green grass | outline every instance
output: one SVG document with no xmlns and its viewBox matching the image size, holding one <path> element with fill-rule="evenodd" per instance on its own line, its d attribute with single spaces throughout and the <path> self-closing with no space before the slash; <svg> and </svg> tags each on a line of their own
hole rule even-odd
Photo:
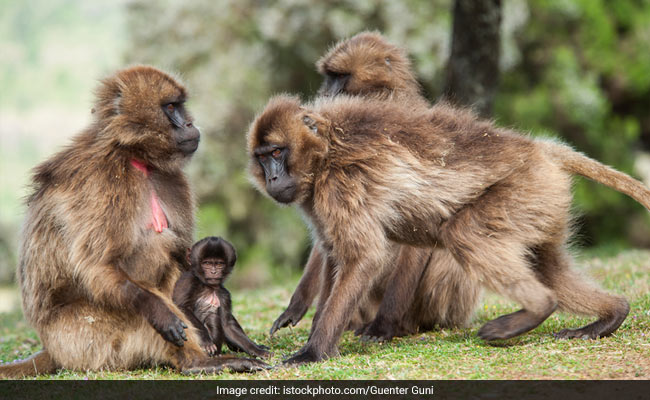
<svg viewBox="0 0 650 400">
<path fill-rule="evenodd" d="M 475 333 L 485 321 L 517 309 L 516 305 L 496 295 L 486 295 L 470 328 L 428 332 L 394 340 L 386 344 L 362 343 L 348 331 L 339 344 L 341 356 L 317 364 L 288 368 L 280 367 L 255 374 L 236 374 L 226 373 L 216 376 L 197 376 L 190 379 L 482 379 L 650 379 L 650 251 L 627 251 L 611 257 L 582 259 L 580 268 L 610 291 L 625 295 L 631 302 L 630 314 L 619 330 L 612 337 L 596 340 L 555 340 L 551 334 L 565 327 L 577 327 L 588 323 L 587 319 L 556 313 L 535 330 L 519 337 L 491 345 L 477 338 Z M 269 363 L 277 365 L 306 342 L 313 310 L 294 329 L 283 329 L 271 339 L 267 332 L 273 321 L 286 306 L 295 282 L 283 286 L 260 290 L 233 292 L 234 311 L 241 324 L 256 342 L 268 345 L 275 352 Z M 34 331 L 27 326 L 19 312 L 0 314 L 0 359 L 7 361 L 25 357 L 39 349 L 40 343 Z M 165 366 L 126 372 L 91 372 L 61 371 L 54 375 L 41 376 L 36 379 L 188 379 Z"/>
</svg>

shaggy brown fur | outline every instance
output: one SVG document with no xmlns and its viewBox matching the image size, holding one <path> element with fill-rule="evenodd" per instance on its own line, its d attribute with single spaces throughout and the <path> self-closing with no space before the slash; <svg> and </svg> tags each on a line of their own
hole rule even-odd
<svg viewBox="0 0 650 400">
<path fill-rule="evenodd" d="M 404 50 L 390 43 L 380 34 L 376 32 L 362 32 L 349 39 L 343 40 L 332 47 L 316 64 L 317 70 L 325 79 L 319 91 L 320 95 L 334 95 L 342 93 L 387 100 L 407 101 L 415 105 L 423 107 L 430 107 L 429 103 L 421 94 L 420 86 L 414 76 L 409 58 Z"/>
<path fill-rule="evenodd" d="M 446 248 L 471 276 L 491 289 L 520 303 L 524 309 L 488 322 L 478 332 L 486 340 L 510 338 L 535 328 L 559 307 L 569 312 L 597 316 L 598 321 L 582 328 L 558 332 L 560 338 L 584 337 L 593 338 L 609 335 L 619 327 L 630 309 L 626 300 L 603 292 L 577 276 L 570 268 L 571 259 L 565 247 L 570 233 L 571 174 L 579 174 L 603 183 L 631 196 L 650 209 L 650 192 L 636 180 L 575 152 L 564 145 L 546 140 L 535 140 L 475 118 L 473 114 L 440 104 L 429 110 L 417 110 L 397 103 L 349 97 L 338 97 L 303 106 L 296 98 L 281 96 L 273 99 L 253 123 L 248 135 L 249 170 L 259 189 L 284 203 L 297 205 L 308 219 L 329 257 L 335 277 L 327 301 L 321 302 L 308 343 L 287 362 L 295 363 L 316 361 L 337 354 L 337 342 L 350 317 L 349 310 L 354 309 L 386 265 L 392 241 L 420 246 L 433 246 Z M 286 176 L 266 176 L 262 164 L 268 149 L 277 149 L 287 160 Z M 268 186 L 271 179 L 286 180 L 281 198 Z"/>
<path fill-rule="evenodd" d="M 190 324 L 171 300 L 172 290 L 185 261 L 186 250 L 192 243 L 194 207 L 189 185 L 181 169 L 198 145 L 199 133 L 183 106 L 187 91 L 171 76 L 151 67 L 139 66 L 122 70 L 104 80 L 98 90 L 93 122 L 68 147 L 36 167 L 33 179 L 33 191 L 27 200 L 27 214 L 23 229 L 17 274 L 22 293 L 22 303 L 25 317 L 36 330 L 45 349 L 30 360 L 0 366 L 0 376 L 11 377 L 51 372 L 58 368 L 85 370 L 117 370 L 161 363 L 169 364 L 184 372 L 217 372 L 226 366 L 240 371 L 260 367 L 256 360 L 230 359 L 209 359 L 200 346 L 199 338 L 194 330 L 183 331 Z"/>
<path fill-rule="evenodd" d="M 463 327 L 468 323 L 480 297 L 480 285 L 467 275 L 446 249 L 426 249 L 403 245 L 396 248 L 388 262 L 397 266 L 390 276 L 380 280 L 382 284 L 372 289 L 373 295 L 357 309 L 348 327 L 369 340 L 389 340 L 394 337 L 431 329 L 437 325 L 441 327 Z M 335 45 L 316 64 L 324 80 L 319 92 L 324 95 L 335 95 L 344 93 L 391 101 L 408 102 L 414 107 L 429 108 L 429 102 L 421 96 L 418 83 L 414 77 L 408 57 L 403 50 L 387 41 L 381 34 L 374 32 L 363 32 Z M 302 277 L 288 307 L 272 325 L 271 334 L 280 328 L 291 324 L 295 326 L 302 318 L 318 292 L 320 277 L 329 277 L 318 272 L 323 268 L 319 245 L 315 244 Z"/>
<path fill-rule="evenodd" d="M 218 237 L 207 237 L 194 244 L 188 255 L 190 270 L 183 273 L 176 284 L 173 293 L 173 301 L 183 312 L 197 330 L 201 339 L 201 344 L 209 355 L 220 354 L 224 342 L 232 351 L 242 351 L 256 357 L 267 357 L 271 354 L 263 347 L 250 340 L 232 313 L 232 306 L 230 293 L 223 285 L 233 268 L 236 261 L 236 251 L 230 242 Z"/>
</svg>

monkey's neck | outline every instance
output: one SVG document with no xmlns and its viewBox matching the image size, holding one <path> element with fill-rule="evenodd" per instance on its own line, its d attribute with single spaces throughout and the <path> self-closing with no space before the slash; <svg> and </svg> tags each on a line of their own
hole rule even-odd
<svg viewBox="0 0 650 400">
<path fill-rule="evenodd" d="M 150 223 L 149 227 L 153 228 L 156 232 L 161 233 L 163 229 L 168 228 L 168 224 L 167 219 L 161 206 L 159 200 L 154 188 L 152 187 L 150 194 L 150 204 L 152 211 L 152 219 Z M 149 177 L 150 171 L 149 167 L 143 163 L 135 159 L 131 159 L 131 165 L 142 172 L 147 179 Z"/>
</svg>

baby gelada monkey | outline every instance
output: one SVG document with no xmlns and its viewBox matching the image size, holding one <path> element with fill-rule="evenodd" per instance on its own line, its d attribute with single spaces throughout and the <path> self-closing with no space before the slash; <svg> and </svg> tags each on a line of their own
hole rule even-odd
<svg viewBox="0 0 650 400">
<path fill-rule="evenodd" d="M 231 299 L 230 292 L 222 285 L 231 272 L 236 261 L 236 253 L 232 244 L 220 237 L 207 237 L 194 244 L 188 252 L 189 271 L 184 272 L 176 283 L 173 294 L 173 301 L 183 312 L 199 332 L 202 344 L 209 356 L 220 354 L 224 342 L 232 351 L 242 351 L 256 357 L 268 357 L 270 354 L 265 346 L 260 346 L 250 340 L 232 314 Z"/>
</svg>

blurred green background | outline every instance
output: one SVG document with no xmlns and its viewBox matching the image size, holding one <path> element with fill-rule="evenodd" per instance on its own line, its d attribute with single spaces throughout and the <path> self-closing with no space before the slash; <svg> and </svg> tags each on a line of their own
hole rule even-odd
<svg viewBox="0 0 650 400">
<path fill-rule="evenodd" d="M 146 63 L 179 72 L 193 95 L 189 105 L 203 134 L 200 149 L 188 170 L 199 202 L 197 238 L 216 234 L 230 239 L 238 249 L 240 260 L 230 283 L 231 287 L 258 287 L 299 274 L 310 245 L 309 234 L 298 214 L 291 208 L 279 207 L 253 190 L 246 175 L 245 135 L 249 122 L 274 92 L 297 92 L 306 98 L 314 95 L 321 82 L 312 64 L 337 40 L 367 29 L 381 30 L 392 42 L 408 49 L 427 98 L 436 99 L 442 92 L 450 46 L 452 15 L 452 0 L 344 0 L 340 1 L 292 0 L 265 2 L 254 0 L 142 1 L 86 2 L 79 0 L 0 1 L 0 283 L 11 283 L 15 271 L 17 243 L 30 169 L 50 155 L 89 122 L 93 89 L 98 79 L 129 63 Z M 499 125 L 516 127 L 533 135 L 558 136 L 589 155 L 648 182 L 650 178 L 650 38 L 650 0 L 503 0 L 499 91 L 494 106 L 494 117 Z M 650 247 L 650 222 L 647 212 L 635 202 L 607 188 L 579 179 L 575 184 L 577 243 L 603 248 Z"/>
</svg>

